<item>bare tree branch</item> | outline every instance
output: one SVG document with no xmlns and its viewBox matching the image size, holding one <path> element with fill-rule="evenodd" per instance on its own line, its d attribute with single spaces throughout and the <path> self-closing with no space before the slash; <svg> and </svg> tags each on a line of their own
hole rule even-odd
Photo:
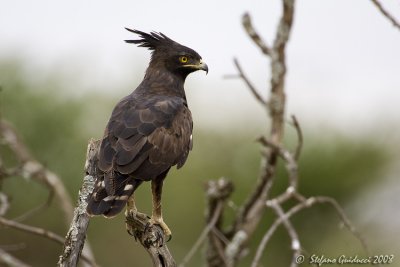
<svg viewBox="0 0 400 267">
<path fill-rule="evenodd" d="M 223 203 L 219 202 L 214 212 L 214 214 L 211 220 L 204 229 L 192 247 L 179 265 L 179 267 L 184 267 L 190 260 L 193 256 L 199 249 L 199 248 L 206 239 L 209 233 L 214 227 L 217 221 L 221 215 L 221 212 L 223 207 Z"/>
<path fill-rule="evenodd" d="M 299 238 L 297 232 L 290 221 L 286 216 L 282 208 L 278 202 L 274 198 L 266 203 L 267 206 L 272 208 L 276 213 L 278 217 L 282 218 L 282 222 L 286 229 L 291 239 L 291 247 L 293 251 L 292 261 L 291 263 L 291 267 L 297 267 L 298 265 L 297 261 L 296 260 L 300 254 L 301 250 L 301 247 Z"/>
<path fill-rule="evenodd" d="M 8 245 L 2 244 L 0 246 L 1 250 L 2 248 L 3 250 L 8 252 L 13 251 L 18 251 L 26 248 L 27 247 L 25 243 L 23 242 L 19 243 L 9 244 Z"/>
<path fill-rule="evenodd" d="M 297 162 L 300 156 L 303 144 L 303 136 L 301 128 L 295 116 L 291 116 L 297 135 L 297 145 L 293 153 L 286 149 L 282 143 L 284 132 L 285 96 L 284 86 L 286 73 L 285 52 L 286 45 L 289 39 L 294 13 L 294 0 L 282 0 L 283 6 L 283 13 L 278 26 L 276 35 L 272 48 L 268 47 L 254 29 L 249 14 L 244 14 L 242 21 L 248 35 L 271 61 L 270 97 L 268 101 L 263 100 L 258 92 L 244 73 L 238 61 L 234 59 L 235 65 L 239 73 L 238 77 L 243 79 L 257 100 L 268 110 L 271 121 L 271 129 L 268 137 L 263 135 L 259 140 L 264 148 L 261 161 L 261 170 L 256 186 L 239 210 L 232 226 L 228 231 L 223 231 L 216 226 L 211 230 L 218 230 L 219 237 L 209 234 L 209 243 L 214 257 L 210 261 L 207 254 L 207 267 L 223 266 L 234 267 L 246 251 L 246 245 L 252 237 L 267 207 L 275 211 L 277 218 L 268 230 L 262 240 L 253 259 L 252 267 L 257 267 L 266 245 L 280 224 L 283 224 L 291 240 L 291 245 L 293 252 L 291 267 L 297 267 L 296 258 L 300 255 L 301 249 L 300 240 L 296 230 L 289 219 L 293 215 L 303 209 L 308 208 L 317 203 L 328 203 L 334 207 L 341 220 L 350 231 L 358 238 L 366 249 L 365 243 L 346 216 L 338 203 L 333 199 L 325 197 L 311 197 L 307 199 L 297 191 L 299 178 Z M 274 183 L 275 173 L 277 163 L 280 158 L 284 161 L 289 178 L 289 184 L 286 191 L 269 200 L 269 192 Z M 289 199 L 300 202 L 285 212 L 282 207 Z M 213 199 L 208 196 L 209 201 Z"/>
<path fill-rule="evenodd" d="M 51 203 L 54 196 L 54 191 L 50 191 L 48 196 L 46 202 L 45 202 L 34 208 L 15 218 L 13 218 L 14 221 L 18 221 L 19 222 L 23 221 L 32 216 L 35 214 L 36 214 L 50 206 Z"/>
<path fill-rule="evenodd" d="M 226 266 L 227 264 L 224 250 L 226 245 L 229 241 L 223 232 L 222 228 L 223 222 L 223 214 L 226 201 L 229 198 L 233 191 L 233 183 L 227 179 L 222 177 L 216 181 L 209 181 L 206 186 L 207 209 L 206 218 L 207 225 L 214 226 L 209 228 L 212 231 L 208 231 L 206 252 L 206 261 L 209 267 L 213 267 Z"/>
<path fill-rule="evenodd" d="M 303 144 L 303 134 L 299 123 L 295 115 L 293 115 L 291 116 L 293 124 L 296 130 L 298 139 L 297 146 L 295 150 L 294 157 L 295 161 L 298 161 L 299 158 L 302 150 Z"/>
<path fill-rule="evenodd" d="M 4 216 L 8 210 L 10 206 L 9 203 L 7 195 L 3 194 L 5 193 L 0 192 L 0 216 Z"/>
<path fill-rule="evenodd" d="M 47 169 L 33 158 L 30 154 L 28 149 L 23 142 L 22 142 L 14 128 L 7 122 L 3 119 L 0 119 L 0 133 L 6 143 L 11 149 L 21 165 L 20 172 L 23 177 L 37 181 L 47 186 L 51 192 L 53 191 L 58 198 L 61 209 L 64 213 L 68 222 L 72 219 L 72 214 L 73 210 L 72 201 L 61 180 L 56 174 Z"/>
<path fill-rule="evenodd" d="M 344 211 L 340 206 L 335 199 L 329 197 L 323 196 L 314 196 L 316 197 L 311 197 L 300 203 L 294 206 L 288 211 L 282 215 L 278 217 L 268 230 L 262 239 L 257 249 L 257 251 L 252 263 L 251 267 L 257 267 L 267 244 L 272 236 L 276 231 L 277 228 L 286 220 L 290 219 L 294 215 L 304 209 L 309 208 L 316 204 L 326 203 L 331 205 L 339 216 L 341 221 L 352 234 L 359 240 L 367 254 L 370 255 L 369 250 L 362 236 L 360 235 L 347 217 Z"/>
<path fill-rule="evenodd" d="M 90 218 L 86 212 L 87 202 L 93 190 L 97 174 L 97 155 L 99 147 L 99 141 L 90 140 L 88 146 L 85 167 L 86 176 L 85 177 L 81 188 L 79 192 L 78 203 L 74 211 L 74 216 L 65 240 L 62 255 L 59 257 L 58 266 L 74 267 L 77 266 L 78 262 L 85 244 L 86 233 Z M 96 266 L 95 260 L 91 260 L 91 265 Z"/>
<path fill-rule="evenodd" d="M 271 82 L 270 97 L 268 103 L 269 112 L 271 120 L 270 140 L 277 145 L 281 142 L 284 132 L 284 118 L 285 102 L 284 83 L 286 71 L 285 58 L 285 48 L 288 41 L 293 20 L 294 8 L 294 0 L 283 0 L 283 13 L 280 20 L 272 49 L 268 53 L 271 60 Z M 273 184 L 273 179 L 277 162 L 278 153 L 274 148 L 265 153 L 261 161 L 261 172 L 256 187 L 244 204 L 241 208 L 234 224 L 233 231 L 235 235 L 232 239 L 231 244 L 228 244 L 227 248 L 233 248 L 240 252 L 254 232 L 263 215 L 265 208 L 265 201 L 267 200 L 270 188 Z M 233 266 L 238 259 L 240 253 L 232 253 L 228 258 L 229 266 Z M 244 20 L 247 20 L 248 14 L 245 14 Z"/>
<path fill-rule="evenodd" d="M 64 242 L 64 238 L 52 232 L 42 228 L 31 226 L 24 224 L 19 223 L 12 220 L 9 220 L 3 217 L 0 217 L 0 224 L 4 226 L 13 228 L 22 231 L 40 236 L 44 237 L 57 243 L 63 244 Z"/>
<path fill-rule="evenodd" d="M 400 29 L 400 23 L 386 10 L 384 8 L 381 3 L 377 0 L 371 0 L 372 2 L 385 17 L 390 21 L 391 21 L 394 26 L 398 29 Z"/>
<path fill-rule="evenodd" d="M 275 150 L 281 158 L 285 161 L 287 170 L 289 175 L 290 187 L 293 187 L 292 191 L 297 189 L 298 179 L 298 170 L 297 163 L 293 155 L 286 149 L 279 144 L 274 143 L 263 136 L 259 138 L 259 140 L 264 146 L 269 147 Z"/>
<path fill-rule="evenodd" d="M 44 184 L 48 189 L 50 193 L 46 203 L 16 218 L 19 220 L 23 219 L 49 205 L 54 195 L 58 198 L 61 209 L 63 211 L 67 222 L 72 219 L 73 210 L 72 201 L 64 185 L 61 180 L 57 175 L 46 168 L 32 157 L 27 147 L 22 141 L 13 127 L 8 122 L 3 119 L 0 119 L 0 136 L 5 144 L 10 148 L 20 165 L 10 170 L 4 171 L 4 167 L 0 164 L 1 169 L 0 174 L 11 175 L 20 175 L 28 179 Z M 86 260 L 84 264 L 86 266 L 87 259 L 93 260 L 93 255 L 88 242 L 84 249 L 85 259 Z"/>
<path fill-rule="evenodd" d="M 83 184 L 79 193 L 78 204 L 74 212 L 74 217 L 71 223 L 70 230 L 68 231 L 62 254 L 59 258 L 58 266 L 73 267 L 77 266 L 80 255 L 85 242 L 87 229 L 90 217 L 86 212 L 87 204 L 89 197 L 93 190 L 96 179 L 100 174 L 97 169 L 98 153 L 100 142 L 92 140 L 89 143 L 85 167 L 86 175 Z M 126 226 L 128 231 L 145 249 L 149 254 L 153 262 L 153 267 L 175 267 L 176 264 L 166 244 L 167 241 L 163 230 L 157 225 L 151 225 L 148 216 L 129 210 L 126 214 Z M 90 263 L 95 266 L 94 260 Z"/>
<path fill-rule="evenodd" d="M 137 242 L 138 239 L 140 243 L 149 255 L 152 261 L 154 267 L 176 267 L 176 263 L 169 250 L 166 243 L 167 242 L 163 229 L 158 225 L 150 225 L 149 217 L 144 214 L 136 212 L 128 212 L 126 215 L 126 224 L 129 235 L 130 234 L 134 237 Z"/>
<path fill-rule="evenodd" d="M 262 39 L 258 33 L 257 33 L 252 24 L 250 15 L 247 13 L 245 13 L 242 17 L 242 24 L 244 28 L 249 36 L 253 41 L 261 50 L 265 55 L 270 56 L 271 54 L 271 50 L 267 45 Z"/>
<path fill-rule="evenodd" d="M 2 249 L 0 247 L 0 265 L 3 266 L 1 263 L 5 264 L 5 266 L 14 267 L 29 267 L 31 266 L 21 261 L 13 256 Z"/>
<path fill-rule="evenodd" d="M 239 75 L 238 77 L 242 79 L 246 84 L 252 93 L 255 98 L 264 106 L 267 106 L 267 103 L 263 98 L 258 92 L 257 90 L 251 82 L 244 73 L 237 59 L 235 58 L 233 59 L 234 63 L 239 73 Z"/>
<path fill-rule="evenodd" d="M 371 255 L 371 253 L 367 244 L 367 243 L 364 238 L 358 231 L 347 216 L 345 212 L 338 202 L 333 198 L 325 196 L 314 196 L 316 197 L 312 197 L 308 198 L 306 202 L 308 206 L 312 206 L 316 203 L 326 203 L 331 205 L 336 211 L 336 212 L 346 228 L 358 239 L 364 250 L 367 254 L 367 255 Z"/>
<path fill-rule="evenodd" d="M 11 228 L 28 233 L 43 237 L 62 245 L 64 244 L 64 238 L 60 236 L 55 233 L 45 229 L 28 225 L 24 224 L 11 220 L 9 220 L 3 217 L 0 217 L 0 225 Z M 91 263 L 92 266 L 95 266 L 89 256 L 83 255 L 82 258 L 85 262 Z"/>
</svg>

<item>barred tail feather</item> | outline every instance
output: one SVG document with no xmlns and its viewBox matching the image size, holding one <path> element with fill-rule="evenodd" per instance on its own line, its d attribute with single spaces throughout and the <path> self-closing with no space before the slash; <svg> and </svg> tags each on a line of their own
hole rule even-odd
<svg viewBox="0 0 400 267">
<path fill-rule="evenodd" d="M 112 217 L 117 215 L 125 206 L 129 198 L 140 184 L 142 181 L 130 178 L 125 177 L 120 174 L 116 174 L 116 177 L 119 182 L 117 187 L 115 191 L 111 195 L 107 189 L 104 181 L 98 181 L 89 200 L 87 208 L 87 213 L 90 215 L 103 215 L 106 217 Z"/>
</svg>

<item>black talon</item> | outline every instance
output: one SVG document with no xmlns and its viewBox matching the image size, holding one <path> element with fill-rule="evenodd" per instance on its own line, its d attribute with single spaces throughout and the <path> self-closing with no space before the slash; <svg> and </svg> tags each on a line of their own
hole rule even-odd
<svg viewBox="0 0 400 267">
<path fill-rule="evenodd" d="M 147 222 L 144 228 L 144 232 L 148 232 L 147 231 L 150 227 L 151 226 L 150 222 Z"/>
<path fill-rule="evenodd" d="M 128 234 L 132 236 L 134 236 L 134 234 L 131 230 L 127 229 L 126 229 Z"/>
</svg>

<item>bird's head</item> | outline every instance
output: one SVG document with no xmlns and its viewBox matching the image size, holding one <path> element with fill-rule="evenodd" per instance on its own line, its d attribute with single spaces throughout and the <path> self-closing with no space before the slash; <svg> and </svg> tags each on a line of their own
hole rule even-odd
<svg viewBox="0 0 400 267">
<path fill-rule="evenodd" d="M 128 43 L 134 43 L 141 47 L 146 47 L 150 50 L 152 50 L 152 56 L 150 64 L 151 67 L 160 68 L 165 68 L 169 71 L 185 78 L 190 73 L 198 70 L 202 70 L 208 72 L 208 66 L 202 60 L 201 56 L 195 51 L 174 41 L 163 34 L 155 32 L 147 33 L 141 31 L 125 28 L 129 31 L 138 35 L 141 38 L 137 40 L 124 40 Z"/>
</svg>

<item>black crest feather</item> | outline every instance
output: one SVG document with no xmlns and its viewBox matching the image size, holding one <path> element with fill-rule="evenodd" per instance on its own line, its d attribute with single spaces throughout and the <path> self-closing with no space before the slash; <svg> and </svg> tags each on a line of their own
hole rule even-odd
<svg viewBox="0 0 400 267">
<path fill-rule="evenodd" d="M 133 29 L 125 28 L 127 30 L 138 35 L 142 39 L 134 40 L 125 40 L 125 42 L 129 43 L 138 44 L 139 47 L 145 47 L 149 49 L 150 50 L 154 50 L 158 47 L 168 45 L 166 46 L 176 43 L 171 39 L 162 33 L 160 32 L 155 32 L 147 33 L 137 30 Z"/>
</svg>

